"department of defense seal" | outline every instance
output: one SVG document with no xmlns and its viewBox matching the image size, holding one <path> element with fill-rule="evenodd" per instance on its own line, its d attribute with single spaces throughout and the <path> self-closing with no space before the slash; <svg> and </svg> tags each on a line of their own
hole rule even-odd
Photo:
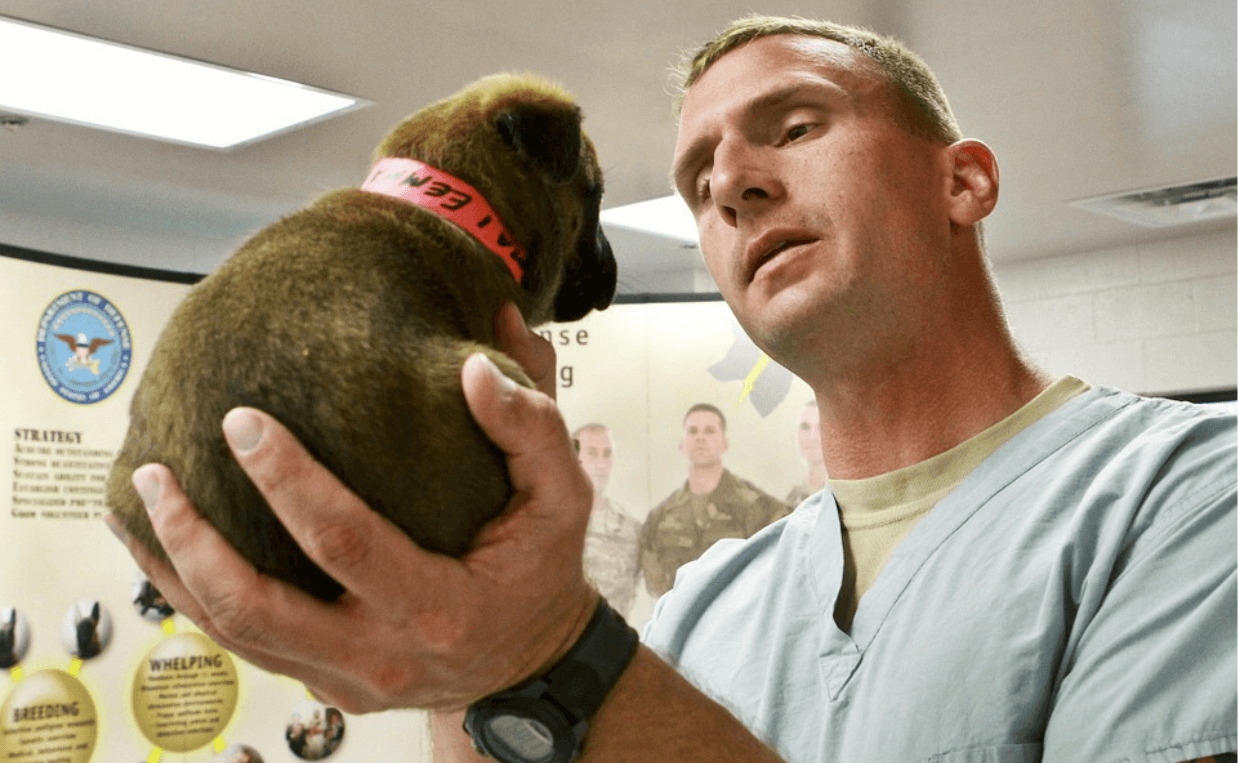
<svg viewBox="0 0 1238 763">
<path fill-rule="evenodd" d="M 55 297 L 40 317 L 36 338 L 36 355 L 44 379 L 55 393 L 72 403 L 91 404 L 105 400 L 121 385 L 131 366 L 131 340 L 128 325 L 116 307 L 103 297 L 91 291 L 74 290 Z"/>
</svg>

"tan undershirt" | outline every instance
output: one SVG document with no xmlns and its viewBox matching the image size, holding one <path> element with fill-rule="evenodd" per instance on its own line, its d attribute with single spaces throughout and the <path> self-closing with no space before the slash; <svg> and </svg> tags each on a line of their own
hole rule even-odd
<svg viewBox="0 0 1238 763">
<path fill-rule="evenodd" d="M 844 553 L 844 577 L 834 616 L 840 628 L 848 632 L 860 599 L 876 579 L 893 551 L 919 520 L 956 487 L 983 461 L 1008 440 L 1073 397 L 1087 390 L 1090 385 L 1065 375 L 1013 414 L 951 449 L 920 463 L 871 478 L 856 480 L 829 480 L 829 485 L 839 505 Z"/>
</svg>

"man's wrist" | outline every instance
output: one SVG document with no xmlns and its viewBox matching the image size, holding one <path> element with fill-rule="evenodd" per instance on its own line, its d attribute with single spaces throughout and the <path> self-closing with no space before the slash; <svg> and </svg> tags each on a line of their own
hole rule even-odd
<svg viewBox="0 0 1238 763">
<path fill-rule="evenodd" d="M 466 712 L 464 726 L 479 752 L 513 763 L 545 760 L 557 763 L 575 760 L 590 720 L 632 660 L 638 646 L 637 633 L 599 596 L 596 609 L 579 637 L 560 660 L 540 674 L 508 689 L 478 700 Z"/>
</svg>

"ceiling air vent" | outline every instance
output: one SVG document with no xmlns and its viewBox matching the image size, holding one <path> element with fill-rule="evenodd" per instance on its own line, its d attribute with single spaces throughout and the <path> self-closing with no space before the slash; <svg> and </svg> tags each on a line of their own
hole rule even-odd
<svg viewBox="0 0 1238 763">
<path fill-rule="evenodd" d="M 1148 227 L 1162 228 L 1224 218 L 1234 218 L 1238 213 L 1238 177 L 1224 178 L 1174 186 L 1075 200 L 1068 203 L 1073 207 Z"/>
</svg>

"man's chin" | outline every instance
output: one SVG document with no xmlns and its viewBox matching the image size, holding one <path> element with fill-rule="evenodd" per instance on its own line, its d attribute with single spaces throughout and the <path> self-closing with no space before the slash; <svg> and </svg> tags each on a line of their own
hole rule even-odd
<svg viewBox="0 0 1238 763">
<path fill-rule="evenodd" d="M 754 319 L 747 322 L 747 325 L 741 324 L 754 343 L 764 352 L 776 360 L 780 354 L 785 354 L 789 345 L 797 345 L 805 332 L 813 324 L 813 311 L 811 305 L 793 295 L 777 294 L 773 299 L 767 300 L 753 312 Z"/>
</svg>

